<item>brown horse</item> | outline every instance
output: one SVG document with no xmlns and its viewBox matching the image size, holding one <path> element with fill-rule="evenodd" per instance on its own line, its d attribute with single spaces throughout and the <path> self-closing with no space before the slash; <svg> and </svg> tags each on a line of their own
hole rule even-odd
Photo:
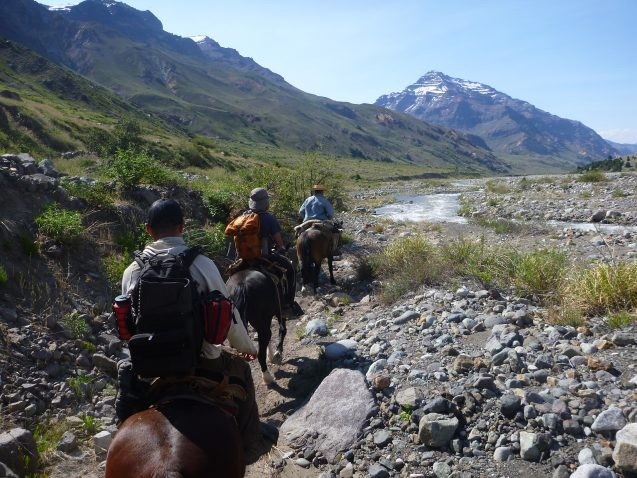
<svg viewBox="0 0 637 478">
<path fill-rule="evenodd" d="M 217 406 L 188 399 L 177 399 L 134 414 L 121 425 L 108 451 L 106 463 L 105 478 L 202 478 L 219 477 L 236 478 L 243 477 L 245 473 L 245 460 L 241 437 L 234 418 Z"/>
<path fill-rule="evenodd" d="M 297 255 L 301 266 L 302 283 L 302 293 L 305 289 L 306 284 L 311 282 L 313 286 L 313 291 L 315 295 L 318 286 L 320 269 L 323 259 L 327 258 L 331 284 L 336 284 L 333 273 L 333 259 L 332 240 L 318 229 L 311 227 L 301 233 L 297 239 L 296 246 Z"/>
</svg>

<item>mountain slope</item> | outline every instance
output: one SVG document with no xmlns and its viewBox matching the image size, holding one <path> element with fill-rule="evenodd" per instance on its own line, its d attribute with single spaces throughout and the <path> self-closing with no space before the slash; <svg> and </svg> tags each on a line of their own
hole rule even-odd
<svg viewBox="0 0 637 478">
<path fill-rule="evenodd" d="M 135 105 L 190 134 L 198 134 L 250 144 L 266 144 L 303 151 L 318 150 L 339 155 L 383 161 L 413 162 L 427 166 L 477 171 L 507 171 L 506 165 L 467 136 L 444 128 L 431 126 L 406 115 L 389 111 L 377 106 L 342 103 L 304 93 L 288 84 L 282 78 L 230 49 L 223 49 L 211 41 L 196 42 L 163 31 L 160 21 L 149 12 L 141 12 L 121 3 L 103 0 L 88 0 L 76 6 L 51 12 L 30 0 L 4 0 L 0 5 L 0 31 L 53 60 L 112 90 Z"/>
<path fill-rule="evenodd" d="M 610 146 L 617 150 L 620 154 L 624 155 L 628 155 L 632 154 L 637 153 L 637 144 L 631 144 L 619 143 L 608 140 L 606 140 Z"/>
<path fill-rule="evenodd" d="M 380 96 L 374 104 L 410 114 L 425 121 L 442 125 L 480 136 L 496 152 L 514 155 L 528 155 L 551 158 L 567 166 L 579 165 L 604 158 L 617 152 L 594 131 L 579 122 L 561 118 L 541 110 L 526 102 L 512 98 L 484 84 L 450 77 L 439 72 L 431 71 L 401 92 Z"/>
</svg>

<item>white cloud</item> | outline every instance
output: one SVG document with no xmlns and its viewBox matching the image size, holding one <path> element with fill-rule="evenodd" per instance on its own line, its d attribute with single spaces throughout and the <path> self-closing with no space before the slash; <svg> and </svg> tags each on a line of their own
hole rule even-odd
<svg viewBox="0 0 637 478">
<path fill-rule="evenodd" d="M 615 142 L 627 144 L 637 144 L 637 128 L 623 128 L 621 129 L 615 129 L 600 131 L 599 134 L 604 138 Z"/>
</svg>

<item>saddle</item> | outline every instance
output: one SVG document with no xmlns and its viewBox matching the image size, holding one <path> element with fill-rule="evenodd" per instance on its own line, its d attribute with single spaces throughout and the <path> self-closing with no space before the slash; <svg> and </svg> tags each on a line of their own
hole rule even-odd
<svg viewBox="0 0 637 478">
<path fill-rule="evenodd" d="M 237 272 L 242 270 L 249 269 L 257 270 L 263 273 L 271 280 L 279 294 L 279 306 L 281 306 L 280 299 L 281 297 L 285 297 L 289 287 L 294 287 L 288 283 L 286 268 L 262 256 L 260 258 L 252 260 L 247 260 L 239 259 L 229 266 L 227 270 L 227 275 L 231 276 Z"/>
<path fill-rule="evenodd" d="M 244 383 L 240 379 L 198 368 L 194 376 L 156 378 L 151 384 L 147 397 L 151 407 L 156 407 L 175 400 L 183 399 L 190 400 L 218 407 L 233 416 L 237 416 L 238 410 L 237 400 L 243 402 L 248 398 Z"/>
</svg>

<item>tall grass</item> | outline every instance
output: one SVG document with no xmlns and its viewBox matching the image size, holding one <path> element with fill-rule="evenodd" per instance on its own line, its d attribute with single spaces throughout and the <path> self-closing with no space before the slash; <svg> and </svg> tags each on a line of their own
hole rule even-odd
<svg viewBox="0 0 637 478">
<path fill-rule="evenodd" d="M 545 303 L 551 302 L 560 288 L 568 266 L 567 258 L 565 254 L 552 250 L 540 249 L 524 253 L 508 248 L 487 246 L 484 241 L 462 238 L 440 245 L 431 243 L 421 236 L 411 236 L 394 242 L 378 255 L 372 257 L 371 262 L 374 273 L 382 279 L 381 299 L 387 302 L 394 301 L 406 292 L 424 284 L 447 284 L 463 280 L 471 281 L 483 287 L 513 288 L 520 295 L 534 297 Z"/>
<path fill-rule="evenodd" d="M 5 285 L 8 281 L 9 279 L 8 274 L 6 270 L 2 264 L 0 264 L 0 286 L 1 286 Z"/>
<path fill-rule="evenodd" d="M 599 264 L 579 272 L 568 281 L 565 292 L 565 300 L 587 315 L 603 314 L 637 309 L 637 262 L 620 262 L 613 264 Z"/>
</svg>

